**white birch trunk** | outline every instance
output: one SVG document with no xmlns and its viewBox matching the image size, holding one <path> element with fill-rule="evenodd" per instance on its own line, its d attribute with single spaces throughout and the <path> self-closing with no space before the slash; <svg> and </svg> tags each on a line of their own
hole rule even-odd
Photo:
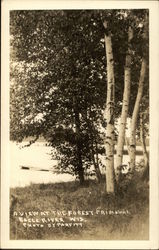
<svg viewBox="0 0 159 250">
<path fill-rule="evenodd" d="M 107 63 L 107 97 L 105 115 L 106 120 L 107 124 L 106 131 L 105 148 L 106 154 L 106 193 L 109 194 L 113 194 L 115 190 L 115 186 L 114 163 L 114 99 L 115 93 L 114 89 L 115 85 L 114 74 L 114 62 L 112 49 L 112 45 L 111 36 L 110 32 L 107 32 L 107 23 L 106 20 L 103 24 L 106 30 L 105 37 L 104 36 L 105 42 L 106 55 Z"/>
<path fill-rule="evenodd" d="M 141 69 L 140 74 L 140 78 L 139 82 L 138 91 L 134 108 L 131 122 L 131 126 L 130 141 L 130 171 L 133 172 L 135 168 L 136 160 L 136 128 L 139 111 L 139 109 L 143 92 L 144 81 L 146 72 L 147 63 L 145 58 L 143 58 L 142 61 Z"/>
<path fill-rule="evenodd" d="M 145 135 L 144 130 L 143 117 L 143 113 L 141 113 L 140 116 L 140 139 L 142 146 L 143 155 L 145 168 L 147 168 L 149 164 L 149 158 L 148 153 L 146 147 Z"/>
<path fill-rule="evenodd" d="M 145 56 L 145 52 L 143 48 L 143 56 L 141 66 L 140 77 L 139 82 L 138 91 L 137 95 L 133 112 L 132 117 L 131 123 L 130 142 L 130 171 L 133 173 L 135 169 L 136 161 L 136 131 L 137 121 L 139 113 L 139 109 L 143 93 L 144 81 L 146 73 L 147 64 Z M 146 11 L 144 25 L 143 39 L 147 42 L 148 34 L 148 16 Z"/>
<path fill-rule="evenodd" d="M 125 64 L 124 81 L 124 87 L 123 100 L 121 116 L 119 131 L 117 146 L 116 165 L 116 169 L 115 167 L 116 173 L 116 180 L 118 184 L 120 178 L 121 170 L 123 159 L 123 152 L 125 137 L 125 132 L 127 119 L 129 104 L 130 94 L 131 76 L 131 62 L 132 58 L 131 54 L 131 41 L 133 37 L 133 31 L 131 27 L 129 27 L 128 34 L 128 47 Z"/>
</svg>

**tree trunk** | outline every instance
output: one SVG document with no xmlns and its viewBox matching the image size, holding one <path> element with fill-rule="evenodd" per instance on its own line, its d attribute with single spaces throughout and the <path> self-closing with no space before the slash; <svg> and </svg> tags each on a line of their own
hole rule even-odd
<svg viewBox="0 0 159 250">
<path fill-rule="evenodd" d="M 139 107 L 140 105 L 143 92 L 144 81 L 146 72 L 147 63 L 145 58 L 143 58 L 142 61 L 140 76 L 139 84 L 138 89 L 138 91 L 134 108 L 132 118 L 131 125 L 130 142 L 130 171 L 134 173 L 136 161 L 136 154 L 135 156 L 136 150 L 136 130 L 137 122 L 139 111 Z"/>
<path fill-rule="evenodd" d="M 104 21 L 103 26 L 104 24 L 105 32 L 105 37 L 104 35 L 106 53 L 107 65 L 107 96 L 105 114 L 105 118 L 107 123 L 106 132 L 105 144 L 106 158 L 106 193 L 109 194 L 114 194 L 115 190 L 115 184 L 114 163 L 114 108 L 115 90 L 114 69 L 114 62 L 112 48 L 111 34 L 110 33 L 107 29 L 107 21 Z"/>
<path fill-rule="evenodd" d="M 86 109 L 85 115 L 85 118 L 87 123 L 88 129 L 89 127 L 90 141 L 90 147 L 91 155 L 91 159 L 93 163 L 94 168 L 98 182 L 100 183 L 100 182 L 102 178 L 102 176 L 99 168 L 98 155 L 98 150 L 96 138 L 95 132 L 91 129 L 94 127 L 93 120 L 92 122 L 89 116 L 89 112 L 88 114 Z M 91 111 L 91 107 L 90 106 L 89 111 Z M 95 146 L 94 144 L 95 142 Z"/>
<path fill-rule="evenodd" d="M 136 130 L 137 122 L 139 111 L 139 109 L 143 93 L 144 82 L 145 78 L 147 65 L 146 58 L 146 45 L 142 52 L 143 54 L 143 56 L 141 66 L 140 77 L 139 82 L 138 91 L 137 95 L 133 112 L 132 117 L 131 124 L 130 143 L 130 171 L 133 173 L 135 169 L 136 159 Z M 148 15 L 146 11 L 145 15 L 144 28 L 143 36 L 143 40 L 147 43 L 148 37 Z"/>
<path fill-rule="evenodd" d="M 95 170 L 98 182 L 100 183 L 102 178 L 101 173 L 99 167 L 99 165 L 95 162 L 95 158 L 93 154 L 92 159 L 93 157 L 93 163 Z"/>
<path fill-rule="evenodd" d="M 75 118 L 76 134 L 76 138 L 77 154 L 77 170 L 79 178 L 80 184 L 83 185 L 84 183 L 84 171 L 82 161 L 82 153 L 81 142 L 80 127 L 80 120 L 79 113 L 75 108 Z"/>
<path fill-rule="evenodd" d="M 96 164 L 98 168 L 99 172 L 98 170 L 99 173 L 100 179 L 101 181 L 102 177 L 99 166 L 99 162 L 98 151 L 98 145 L 96 139 L 95 141 L 96 155 Z"/>
<path fill-rule="evenodd" d="M 98 155 L 97 151 L 96 152 L 96 158 L 95 160 L 95 155 L 93 141 L 92 144 L 92 159 L 96 174 L 99 184 L 101 181 L 102 177 L 99 167 L 98 159 Z M 96 144 L 96 150 L 97 150 L 97 142 Z"/>
<path fill-rule="evenodd" d="M 124 82 L 124 87 L 123 100 L 121 116 L 119 131 L 117 147 L 116 164 L 116 179 L 117 183 L 119 182 L 121 173 L 121 169 L 123 160 L 123 152 L 125 137 L 125 133 L 127 117 L 129 105 L 130 94 L 131 76 L 131 54 L 131 41 L 133 37 L 133 31 L 131 27 L 129 27 L 128 34 L 128 48 L 127 52 L 125 65 Z"/>
<path fill-rule="evenodd" d="M 140 116 L 140 139 L 142 146 L 143 153 L 144 163 L 145 168 L 143 174 L 142 178 L 144 179 L 142 180 L 148 180 L 149 178 L 149 158 L 148 153 L 146 147 L 145 135 L 144 128 L 143 117 L 143 113 L 141 113 Z"/>
<path fill-rule="evenodd" d="M 127 147 L 128 154 L 130 157 L 130 150 L 129 141 L 127 137 L 125 135 L 125 143 Z"/>
<path fill-rule="evenodd" d="M 84 170 L 82 164 L 82 158 L 81 149 L 78 143 L 77 145 L 77 155 L 78 161 L 77 165 L 78 163 L 77 169 L 78 167 L 78 172 L 80 183 L 80 185 L 83 185 L 84 183 Z"/>
</svg>

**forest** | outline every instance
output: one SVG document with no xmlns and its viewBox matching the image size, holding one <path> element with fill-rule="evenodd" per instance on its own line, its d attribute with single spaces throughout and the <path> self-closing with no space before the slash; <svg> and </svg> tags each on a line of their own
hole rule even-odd
<svg viewBox="0 0 159 250">
<path fill-rule="evenodd" d="M 25 188 L 32 199 L 45 193 L 49 196 L 44 206 L 51 206 L 51 196 L 55 198 L 55 205 L 58 206 L 58 197 L 60 197 L 59 208 L 63 206 L 66 210 L 72 206 L 75 210 L 81 205 L 85 210 L 101 206 L 119 208 L 129 207 L 135 217 L 109 218 L 107 222 L 112 228 L 107 227 L 107 235 L 99 234 L 97 238 L 101 239 L 120 238 L 124 239 L 127 226 L 130 222 L 130 233 L 127 234 L 126 239 L 137 237 L 143 239 L 148 238 L 149 170 L 149 153 L 147 149 L 149 138 L 149 13 L 147 9 L 123 9 L 101 10 L 20 10 L 10 11 L 10 140 L 20 143 L 29 137 L 28 147 L 42 137 L 52 149 L 52 159 L 57 159 L 58 163 L 54 171 L 58 173 L 68 173 L 76 177 L 77 182 L 65 184 L 40 184 L 35 187 L 18 188 L 11 190 L 12 201 L 11 208 L 11 221 L 14 222 L 13 210 L 19 208 L 22 201 L 26 198 Z M 91 238 L 93 234 L 87 232 L 91 228 L 98 229 L 98 220 L 95 216 L 93 224 L 97 226 L 87 228 L 80 238 L 84 239 Z M 141 145 L 143 158 L 141 162 L 137 162 L 136 157 L 137 153 L 136 146 Z M 79 232 L 73 228 L 61 238 L 73 237 L 68 233 L 74 231 L 74 240 Z M 142 226 L 141 235 L 135 232 L 139 217 Z M 125 147 L 129 158 L 129 163 L 125 165 L 123 158 Z M 100 219 L 99 232 L 106 230 L 104 222 Z M 20 230 L 18 237 L 23 238 L 33 237 L 24 233 Z M 34 227 L 34 237 L 45 237 L 45 234 L 38 234 Z M 116 232 L 116 227 L 121 221 L 121 231 Z M 46 231 L 46 239 L 52 239 L 50 232 Z M 16 235 L 14 226 L 12 226 L 12 238 Z M 59 232 L 57 232 L 55 239 L 59 239 Z M 145 216 L 147 225 L 144 224 Z M 104 162 L 100 159 L 104 156 Z M 28 209 L 28 202 L 25 209 Z M 37 201 L 36 206 L 40 206 Z"/>
</svg>

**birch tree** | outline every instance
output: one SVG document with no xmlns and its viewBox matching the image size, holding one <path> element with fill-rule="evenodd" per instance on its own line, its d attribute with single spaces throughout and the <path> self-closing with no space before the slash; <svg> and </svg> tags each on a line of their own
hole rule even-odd
<svg viewBox="0 0 159 250">
<path fill-rule="evenodd" d="M 138 90 L 134 107 L 133 114 L 132 114 L 130 138 L 130 171 L 133 173 L 135 169 L 136 155 L 135 156 L 136 150 L 136 133 L 137 121 L 139 113 L 140 104 L 142 99 L 144 84 L 146 73 L 147 65 L 146 50 L 147 49 L 143 48 L 143 52 L 141 64 L 140 76 L 139 81 Z M 146 45 L 148 37 L 148 16 L 146 12 L 145 17 L 144 24 L 143 41 L 145 44 L 145 48 L 146 46 Z"/>
<path fill-rule="evenodd" d="M 146 139 L 145 132 L 145 127 L 144 123 L 145 119 L 144 118 L 145 114 L 141 112 L 140 115 L 140 140 L 142 145 L 143 155 L 145 168 L 147 167 L 149 163 L 149 159 L 148 154 L 146 147 L 146 142 L 145 137 Z"/>
<path fill-rule="evenodd" d="M 149 130 L 148 122 L 149 120 L 149 110 L 147 106 L 145 110 L 145 106 L 147 105 L 147 100 L 144 99 L 146 98 L 143 98 L 141 107 L 140 108 L 140 113 L 139 126 L 140 124 L 139 132 L 140 140 L 142 148 L 143 154 L 144 165 L 144 169 L 142 177 L 143 180 L 145 181 L 149 180 L 149 154 L 147 150 L 147 145 L 146 138 L 148 134 Z M 144 111 L 143 109 L 144 107 Z"/>
<path fill-rule="evenodd" d="M 103 23 L 105 30 L 105 34 L 104 38 L 105 42 L 106 57 L 107 63 L 107 96 L 105 114 L 106 124 L 107 122 L 106 131 L 105 147 L 106 155 L 106 190 L 107 194 L 113 194 L 115 191 L 115 185 L 114 164 L 114 103 L 115 89 L 114 68 L 114 61 L 113 57 L 112 44 L 111 33 L 109 29 L 108 28 L 108 22 L 105 20 Z"/>
<path fill-rule="evenodd" d="M 129 104 L 130 94 L 131 76 L 131 59 L 132 55 L 131 46 L 131 41 L 133 37 L 133 30 L 131 26 L 130 26 L 128 30 L 128 48 L 126 56 L 125 64 L 124 83 L 124 88 L 123 99 L 122 110 L 120 120 L 120 125 L 118 139 L 117 147 L 116 166 L 116 181 L 118 182 L 120 178 L 121 169 L 123 158 L 123 152 L 125 137 L 125 132 L 127 119 Z"/>
<path fill-rule="evenodd" d="M 10 14 L 11 56 L 10 56 L 13 66 L 10 71 L 10 78 L 13 83 L 11 87 L 10 96 L 10 125 L 11 137 L 13 140 L 20 141 L 27 137 L 34 137 L 43 136 L 47 141 L 59 154 L 55 157 L 60 157 L 61 161 L 61 165 L 58 170 L 62 172 L 76 174 L 83 184 L 84 178 L 84 171 L 88 169 L 93 163 L 97 176 L 100 158 L 98 156 L 99 149 L 103 146 L 103 139 L 100 132 L 100 128 L 106 126 L 105 146 L 106 156 L 106 189 L 107 193 L 114 193 L 114 118 L 118 118 L 121 111 L 121 104 L 123 96 L 123 90 L 125 57 L 127 38 L 128 12 L 132 13 L 132 18 L 136 24 L 136 17 L 133 11 L 121 10 L 67 10 L 63 11 L 59 10 L 28 10 L 24 11 L 11 11 Z M 127 85 L 130 80 L 130 72 L 129 65 L 130 55 L 127 54 L 127 60 L 125 70 L 125 81 Z M 133 96 L 132 107 L 134 102 L 134 87 L 136 93 L 136 85 L 132 85 L 132 92 L 130 98 Z M 137 42 L 141 47 L 140 35 Z M 103 28 L 106 32 L 103 40 Z M 89 117 L 85 114 L 91 110 Z M 101 15 L 106 18 L 101 20 Z M 105 121 L 103 118 L 103 112 L 105 110 L 104 115 Z M 139 29 L 136 33 L 141 33 Z M 138 56 L 136 60 L 138 66 Z M 143 15 L 142 9 L 140 14 Z M 106 125 L 101 125 L 105 123 L 106 119 Z"/>
</svg>

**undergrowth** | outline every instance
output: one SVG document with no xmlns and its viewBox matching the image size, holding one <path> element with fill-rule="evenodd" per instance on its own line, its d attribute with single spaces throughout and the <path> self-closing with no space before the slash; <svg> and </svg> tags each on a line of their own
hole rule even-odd
<svg viewBox="0 0 159 250">
<path fill-rule="evenodd" d="M 98 183 L 95 181 L 87 181 L 85 186 L 81 187 L 78 182 L 73 182 L 49 184 L 32 184 L 29 186 L 22 188 L 12 188 L 10 191 L 10 239 L 24 239 L 67 240 L 137 240 L 147 240 L 149 236 L 149 188 L 147 183 L 143 183 L 137 175 L 128 183 L 123 181 L 123 186 L 121 183 L 120 191 L 114 196 L 110 196 L 106 195 L 104 182 Z M 50 227 L 46 224 L 43 228 L 35 227 L 26 227 L 19 221 L 19 217 L 32 218 L 36 218 L 27 214 L 23 216 L 18 215 L 14 212 L 28 212 L 31 211 L 36 211 L 39 213 L 38 218 L 44 217 L 46 218 L 55 217 L 59 218 L 59 216 L 53 216 L 52 211 L 70 211 L 74 212 L 81 211 L 87 212 L 91 210 L 93 214 L 85 215 L 71 215 L 65 217 L 66 222 L 71 217 L 84 219 L 82 226 L 60 226 Z M 41 211 L 49 211 L 49 215 L 40 215 Z"/>
</svg>

